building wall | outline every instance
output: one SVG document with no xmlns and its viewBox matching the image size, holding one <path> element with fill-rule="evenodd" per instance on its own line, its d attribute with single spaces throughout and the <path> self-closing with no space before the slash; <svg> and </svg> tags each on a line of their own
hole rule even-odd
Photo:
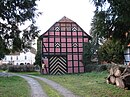
<svg viewBox="0 0 130 97">
<path fill-rule="evenodd" d="M 5 55 L 5 57 L 2 61 L 2 63 L 8 64 L 6 63 L 12 63 L 14 65 L 20 65 L 20 63 L 28 64 L 26 63 L 33 64 L 35 61 L 35 54 L 34 54 L 30 52 L 23 53 L 25 52 L 21 53 L 19 54 L 21 55 Z"/>
<path fill-rule="evenodd" d="M 84 66 L 82 62 L 83 46 L 84 43 L 88 42 L 88 38 L 86 34 L 83 33 L 85 32 L 71 32 L 73 31 L 67 32 L 61 32 L 57 31 L 59 32 L 49 32 L 44 35 L 46 36 L 50 36 L 46 38 L 43 38 L 42 45 L 43 43 L 43 54 L 44 58 L 46 55 L 46 59 L 45 57 L 44 62 L 45 63 L 48 71 L 49 73 L 49 61 L 50 57 L 56 56 L 60 56 L 59 55 L 63 57 L 65 56 L 66 57 L 67 69 L 67 73 L 79 73 L 84 72 Z"/>
<path fill-rule="evenodd" d="M 46 64 L 49 74 L 57 74 L 74 73 L 79 73 L 84 72 L 84 66 L 82 62 L 82 58 L 83 52 L 84 43 L 88 42 L 90 38 L 90 36 L 86 33 L 83 30 L 78 24 L 71 20 L 66 17 L 63 17 L 62 19 L 57 22 L 49 29 L 42 35 L 41 34 L 42 40 L 42 59 L 45 64 Z M 44 73 L 46 73 L 45 71 Z"/>
</svg>

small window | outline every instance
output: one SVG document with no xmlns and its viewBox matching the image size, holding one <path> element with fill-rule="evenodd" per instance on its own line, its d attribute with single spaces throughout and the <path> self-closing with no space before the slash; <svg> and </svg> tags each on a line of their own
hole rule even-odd
<svg viewBox="0 0 130 97">
<path fill-rule="evenodd" d="M 55 27 L 55 31 L 60 31 L 60 28 L 59 27 Z"/>
<path fill-rule="evenodd" d="M 59 48 L 60 47 L 60 43 L 55 43 L 55 47 Z"/>
<path fill-rule="evenodd" d="M 18 55 L 16 59 L 17 61 L 18 59 Z"/>
<path fill-rule="evenodd" d="M 44 59 L 48 59 L 47 56 L 44 56 Z"/>
<path fill-rule="evenodd" d="M 78 44 L 77 43 L 73 43 L 72 46 L 74 47 L 78 47 Z"/>
<path fill-rule="evenodd" d="M 25 56 L 25 61 L 27 58 L 27 56 Z"/>
<path fill-rule="evenodd" d="M 77 30 L 76 26 L 75 28 L 74 26 L 72 29 L 73 32 L 76 32 Z"/>
<path fill-rule="evenodd" d="M 11 55 L 11 60 L 13 60 L 12 56 Z"/>
</svg>

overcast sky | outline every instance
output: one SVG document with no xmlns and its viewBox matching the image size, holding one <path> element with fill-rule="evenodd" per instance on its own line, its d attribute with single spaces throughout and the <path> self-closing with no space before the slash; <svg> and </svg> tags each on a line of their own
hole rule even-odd
<svg viewBox="0 0 130 97">
<path fill-rule="evenodd" d="M 81 26 L 85 32 L 89 34 L 89 31 L 91 27 L 90 28 L 91 21 L 93 17 L 95 8 L 91 2 L 89 1 L 91 0 L 42 0 L 38 1 L 38 7 L 39 11 L 43 12 L 42 16 L 40 16 L 37 20 L 37 26 L 38 24 L 40 31 L 41 29 L 41 34 L 42 34 L 50 28 L 54 23 L 58 21 L 64 16 L 68 17 L 69 18 L 79 24 L 80 28 Z"/>
</svg>

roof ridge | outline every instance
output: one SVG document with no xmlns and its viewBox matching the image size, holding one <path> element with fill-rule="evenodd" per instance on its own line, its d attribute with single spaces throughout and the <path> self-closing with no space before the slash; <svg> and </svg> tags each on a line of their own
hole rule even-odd
<svg viewBox="0 0 130 97">
<path fill-rule="evenodd" d="M 74 21 L 65 16 L 58 21 L 59 22 L 74 22 Z"/>
</svg>

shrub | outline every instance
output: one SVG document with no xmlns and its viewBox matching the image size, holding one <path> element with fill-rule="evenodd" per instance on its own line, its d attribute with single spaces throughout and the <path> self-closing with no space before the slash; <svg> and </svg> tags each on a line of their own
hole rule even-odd
<svg viewBox="0 0 130 97">
<path fill-rule="evenodd" d="M 91 65 L 86 65 L 85 68 L 86 72 L 90 72 L 94 71 L 99 72 L 109 70 L 109 69 L 111 66 L 111 64 L 103 64 L 99 65 L 95 64 L 89 64 Z"/>
<path fill-rule="evenodd" d="M 3 64 L 1 65 L 0 66 L 0 70 L 5 70 L 3 71 L 8 70 L 8 67 L 12 64 Z"/>
<path fill-rule="evenodd" d="M 11 65 L 13 66 L 9 66 L 9 71 L 12 72 L 31 72 L 35 70 L 34 67 L 34 65 Z"/>
<path fill-rule="evenodd" d="M 89 43 L 84 43 L 83 50 L 83 60 L 82 60 L 84 65 L 86 65 L 90 63 L 91 63 L 92 51 L 91 52 L 92 44 L 88 42 Z"/>
<path fill-rule="evenodd" d="M 118 63 L 123 63 L 124 56 L 123 51 L 124 53 L 124 47 L 122 45 L 121 41 L 109 40 L 108 40 L 99 48 L 98 53 L 98 54 L 100 61 L 105 61 L 109 63 L 111 62 Z"/>
</svg>

